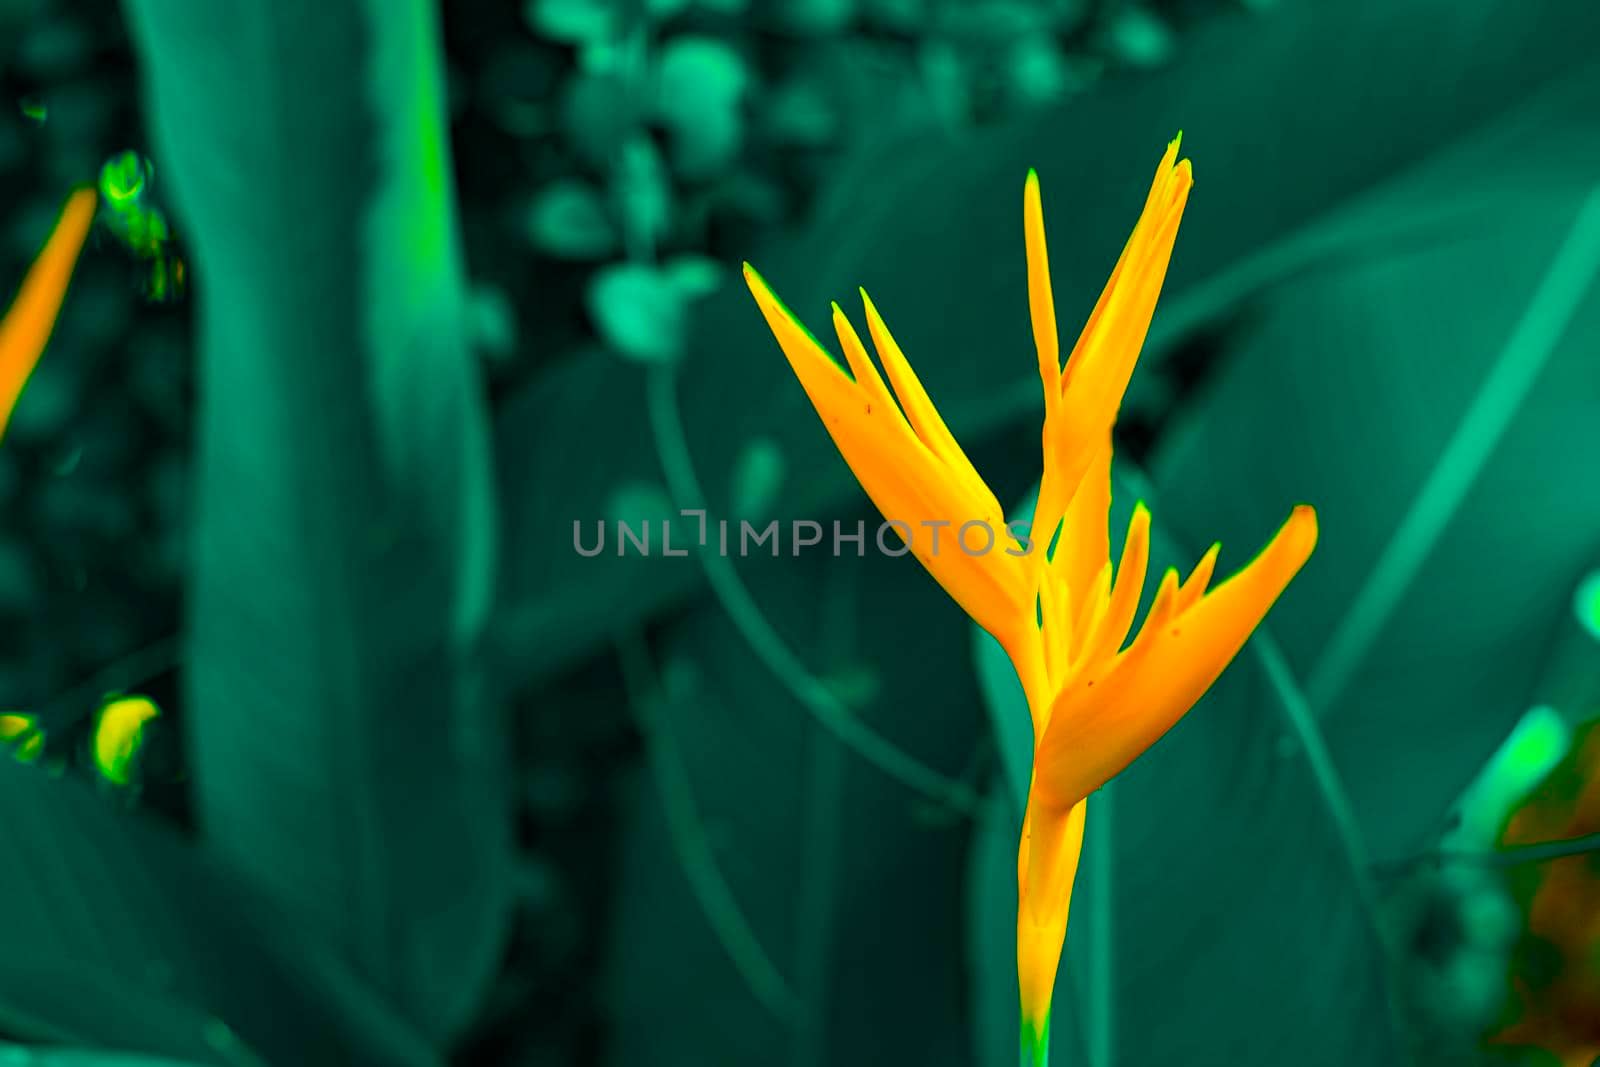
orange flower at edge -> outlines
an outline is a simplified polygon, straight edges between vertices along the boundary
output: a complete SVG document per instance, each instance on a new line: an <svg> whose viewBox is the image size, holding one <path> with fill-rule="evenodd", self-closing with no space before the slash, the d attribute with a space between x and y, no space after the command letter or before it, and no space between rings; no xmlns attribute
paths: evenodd
<svg viewBox="0 0 1600 1067"><path fill-rule="evenodd" d="M11 413L53 330L69 281L94 218L96 197L92 189L81 189L71 195L46 245L27 274L10 309L0 321L0 438L4 433Z"/></svg>
<svg viewBox="0 0 1600 1067"><path fill-rule="evenodd" d="M1141 502L1135 510L1114 576L1109 553L1111 430L1151 321L1192 181L1190 163L1178 160L1176 139L1161 162L1139 221L1068 360L1061 366L1037 177L1029 172L1024 201L1030 309L1045 396L1044 469L1026 553L937 551L930 539L910 538L911 552L970 616L1005 647L1026 693L1035 736L1034 769L1019 850L1018 966L1024 1051L1042 1065L1046 1051L1050 1004L1083 837L1087 797L1167 732L1216 680L1314 549L1318 530L1313 509L1299 505L1256 559L1208 593L1219 546L1206 553L1185 582L1169 569L1137 636L1124 647L1138 607L1148 563L1149 513ZM903 532L937 521L954 531L975 520L996 531L1006 526L1003 511L941 419L870 299L862 292L871 338L890 381L886 386L844 313L834 304L833 321L851 373L848 377L746 263L745 278L773 333L838 448L875 504Z"/></svg>

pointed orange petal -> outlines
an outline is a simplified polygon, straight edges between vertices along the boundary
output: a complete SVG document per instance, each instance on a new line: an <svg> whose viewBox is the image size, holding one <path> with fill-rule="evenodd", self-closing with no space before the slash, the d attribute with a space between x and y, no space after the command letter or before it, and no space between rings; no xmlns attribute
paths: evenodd
<svg viewBox="0 0 1600 1067"><path fill-rule="evenodd" d="M1148 622L1138 639L1098 678L1092 670L1073 680L1057 699L1035 761L1037 784L1059 807L1092 793L1163 736L1214 683L1312 552L1318 535L1314 510L1300 505L1255 560L1188 609L1156 627Z"/></svg>
<svg viewBox="0 0 1600 1067"><path fill-rule="evenodd" d="M1084 590L1082 595L1084 602L1078 606L1070 637L1069 674L1076 670L1083 661L1088 648L1088 640L1101 625L1109 609L1112 572L1112 563L1106 557L1100 569Z"/></svg>
<svg viewBox="0 0 1600 1067"><path fill-rule="evenodd" d="M1128 634L1141 597L1148 564L1150 514L1141 500L1136 505L1128 527L1107 610L1095 632L1086 638L1085 663L1113 656L1119 651Z"/></svg>
<svg viewBox="0 0 1600 1067"><path fill-rule="evenodd" d="M977 472L947 427L867 293L863 288L860 292L867 317L870 335L899 401L916 433L949 467L956 478L981 506L981 513L966 517L1003 524L1002 510L992 492Z"/></svg>
<svg viewBox="0 0 1600 1067"><path fill-rule="evenodd" d="M1175 140L1168 148L1155 177L1145 207L1111 281L1074 348L1063 381L1066 422L1083 427L1110 426L1114 419L1143 345L1168 266L1182 213L1192 184L1192 168L1187 159L1174 164L1179 141Z"/></svg>
<svg viewBox="0 0 1600 1067"><path fill-rule="evenodd" d="M13 304L0 323L0 437L4 432L10 415L53 330L69 281L94 218L96 199L93 191L85 188L71 195L46 245L28 273Z"/></svg>
<svg viewBox="0 0 1600 1067"><path fill-rule="evenodd" d="M1038 176L1031 168L1025 183L1024 215L1029 307L1045 400L1045 418L1048 425L1059 418L1061 369L1058 331L1051 285Z"/></svg>
<svg viewBox="0 0 1600 1067"><path fill-rule="evenodd" d="M1175 611L1181 613L1200 600L1205 593L1214 570L1220 550L1220 543L1214 543L1198 562L1188 578L1180 586L1174 607Z"/></svg>
<svg viewBox="0 0 1600 1067"><path fill-rule="evenodd" d="M1170 567L1165 570L1145 619L1130 648L1137 647L1146 635L1156 632L1171 619L1180 583L1176 569Z"/></svg>
<svg viewBox="0 0 1600 1067"><path fill-rule="evenodd" d="M746 265L746 281L791 366L845 460L885 519L904 524L912 554L979 625L1006 645L1024 622L1033 625L1033 607L1022 558L1005 553L1003 520L984 514L988 502L976 499L931 448L914 433L897 407L874 401L869 388L851 380L791 314L758 274ZM971 520L998 520L993 550L980 553L963 551L957 540L960 526ZM982 534L973 533L970 542L981 548ZM945 523L940 529L927 523Z"/></svg>
<svg viewBox="0 0 1600 1067"><path fill-rule="evenodd" d="M1109 536L1108 517L1111 499L1112 442L1108 431L1099 439L1065 508L1061 536L1052 570L1066 582L1080 600L1109 558Z"/></svg>
<svg viewBox="0 0 1600 1067"><path fill-rule="evenodd" d="M835 330L845 354L849 367L857 385L874 404L882 404L886 412L898 411L888 387L867 354L859 336L836 301L831 305Z"/></svg>

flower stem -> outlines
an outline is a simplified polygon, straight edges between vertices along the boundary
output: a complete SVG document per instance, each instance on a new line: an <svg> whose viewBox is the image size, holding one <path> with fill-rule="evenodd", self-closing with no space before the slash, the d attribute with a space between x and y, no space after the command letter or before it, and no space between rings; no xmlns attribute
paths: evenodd
<svg viewBox="0 0 1600 1067"><path fill-rule="evenodd" d="M1050 1021L1048 1013L1038 1025L1024 1017L1021 1021L1020 1067L1048 1067L1048 1057Z"/></svg>

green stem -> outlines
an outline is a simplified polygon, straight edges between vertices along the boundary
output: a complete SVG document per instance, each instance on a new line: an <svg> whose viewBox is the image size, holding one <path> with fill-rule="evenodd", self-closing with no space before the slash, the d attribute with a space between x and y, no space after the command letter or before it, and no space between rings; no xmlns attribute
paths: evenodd
<svg viewBox="0 0 1600 1067"><path fill-rule="evenodd" d="M1048 1013L1038 1027L1025 1018L1021 1019L1020 1067L1048 1067L1050 1020Z"/></svg>
<svg viewBox="0 0 1600 1067"><path fill-rule="evenodd" d="M702 551L696 554L712 591L756 657L818 723L846 747L877 769L949 810L974 817L981 803L972 787L930 767L885 738L848 709L823 680L815 675L771 624L729 560L717 551ZM703 531L717 522L703 495L683 431L677 402L675 368L655 368L647 379L648 412L658 456L673 503L685 513L700 512Z"/></svg>

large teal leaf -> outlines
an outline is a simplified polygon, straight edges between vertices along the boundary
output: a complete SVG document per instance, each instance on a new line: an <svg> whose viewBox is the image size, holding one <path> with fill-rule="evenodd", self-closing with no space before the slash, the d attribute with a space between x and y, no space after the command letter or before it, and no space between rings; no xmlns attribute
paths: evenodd
<svg viewBox="0 0 1600 1067"><path fill-rule="evenodd" d="M1319 508L1324 540L1298 594L1273 617L1290 667L1303 680L1378 863L1415 855L1442 827L1450 804L1527 707L1558 696L1537 687L1578 583L1600 548L1600 492L1596 492L1595 458L1600 455L1600 182L1600 148L1591 133L1600 98L1600 64L1573 75L1470 142L1394 179L1309 232L1298 250L1236 299L1230 323L1216 332L1225 353L1223 367L1163 442L1152 467L1168 521L1186 537L1248 542L1270 531L1286 499L1307 499Z"/></svg>
<svg viewBox="0 0 1600 1067"><path fill-rule="evenodd" d="M1309 1067L1401 1063L1368 874L1322 787L1295 723L1300 698L1269 640L1260 632L1211 691L1170 733L1089 802L1089 822L1053 1012L1051 1062L1080 1067L1149 1063L1303 1064ZM1032 753L1026 703L1009 663L995 641L979 633L977 657L1006 772L973 847L968 904L977 1060L986 1067L1013 1065L1017 1058L1016 849ZM1141 491L1153 509L1151 574L1173 565L1186 574L1201 550L1178 550L1159 529L1166 503ZM1261 541L1225 541L1217 575L1230 574L1255 554ZM1115 486L1111 530L1124 531L1137 493L1120 477ZM1279 604L1304 600L1307 591L1292 585ZM1141 618L1158 583L1147 581ZM1320 560L1314 555L1305 573L1316 574Z"/></svg>
<svg viewBox="0 0 1600 1067"><path fill-rule="evenodd" d="M741 606L732 617L716 603L664 627L648 652L633 650L634 696L650 751L648 771L624 793L626 816L606 998L612 1014L608 1064L778 1063L800 1067L892 1061L951 1067L968 1063L961 911L963 857L977 804L964 782L976 770L982 714L975 685L961 666L966 646L966 618L911 559L833 557L825 548L781 560L734 560L761 616L804 665L806 681L777 677L751 649L755 624ZM818 723L814 686L827 690L843 714L955 782L953 802L936 802L894 780ZM877 521L864 510L843 518L848 530L861 517L871 537Z"/></svg>
<svg viewBox="0 0 1600 1067"><path fill-rule="evenodd" d="M844 170L856 180L825 192L829 209L807 230L745 253L815 331L827 333L827 302L868 287L959 438L970 445L1017 420L1039 416L1024 290L1020 200L1026 168L1038 167L1044 184L1061 321L1068 330L1087 313L1134 219L1165 140L1181 127L1196 164L1197 183L1147 363L1194 321L1230 304L1326 213L1515 108L1587 57L1600 26L1600 6L1494 0L1363 0L1343 4L1285 3L1261 19L1223 18L1195 35L1172 68L1112 83L1061 108L962 140L886 145L880 159ZM592 649L618 617L639 619L697 589L697 571L679 561L600 558L573 565L570 520L599 518L617 485L656 477L636 368L603 359L579 359L508 402L498 423L508 526L526 547L507 572L506 659L533 676ZM824 514L855 491L736 276L701 314L684 368L683 397L690 438L714 504L723 505L739 454L757 437L771 438L794 475L783 502L793 516ZM593 434L597 405L605 411L602 435Z"/></svg>
<svg viewBox="0 0 1600 1067"><path fill-rule="evenodd" d="M462 1023L497 965L507 916L509 819L496 718L475 660L492 588L495 513L480 379L463 334L461 278L434 9L428 0L217 4L204 0L129 0L128 13L147 82L157 165L171 180L180 225L193 253L200 320L202 391L188 656L189 724L199 820L213 847L306 911L413 1018L436 1037Z"/></svg>
<svg viewBox="0 0 1600 1067"><path fill-rule="evenodd" d="M0 1062L12 1067L194 1067L193 1062L93 1050L55 1048L41 1049L0 1045Z"/></svg>
<svg viewBox="0 0 1600 1067"><path fill-rule="evenodd" d="M0 1062L10 1067L195 1067L194 1062L98 1050L58 1048L34 1048L0 1044Z"/></svg>
<svg viewBox="0 0 1600 1067"><path fill-rule="evenodd" d="M0 856L0 900L4 901L4 951L0 955L0 1032L16 1040L104 1046L228 1067L256 1067L263 1062L317 1066L355 1063L422 1067L439 1062L425 1039L337 956L297 911L281 907L191 844L78 782L54 778L41 768L0 757Z"/></svg>

